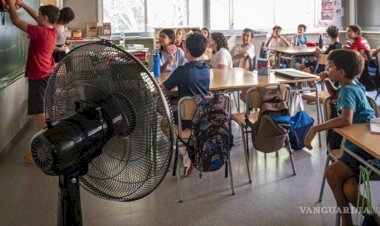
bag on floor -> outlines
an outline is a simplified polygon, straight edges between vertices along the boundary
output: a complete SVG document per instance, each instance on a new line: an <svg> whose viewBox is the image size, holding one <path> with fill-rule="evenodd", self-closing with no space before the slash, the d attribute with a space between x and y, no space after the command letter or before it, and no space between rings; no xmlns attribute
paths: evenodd
<svg viewBox="0 0 380 226"><path fill-rule="evenodd" d="M290 118L289 113L288 107L285 100L286 93L287 91L285 85L279 85L277 89L269 89L265 87L259 87L258 90L260 94L262 102L258 119L252 126L252 139L254 147L258 150L266 153L273 152L277 151L282 148L287 137L288 132L289 118Z"/></svg>
<svg viewBox="0 0 380 226"><path fill-rule="evenodd" d="M228 159L232 144L233 139L230 127L230 117L225 108L225 96L222 94L215 94L211 102L203 97L199 95L193 97L195 102L197 105L197 109L192 120L192 129L188 149L189 156L196 168L201 172L205 172L214 171L220 169Z"/></svg>
<svg viewBox="0 0 380 226"><path fill-rule="evenodd" d="M291 125L289 133L289 138L292 150L301 150L304 146L304 139L306 135L314 123L314 119L310 117L308 113L304 110L303 102L301 93L297 92L293 94L291 109L291 115L290 122L291 120Z"/></svg>

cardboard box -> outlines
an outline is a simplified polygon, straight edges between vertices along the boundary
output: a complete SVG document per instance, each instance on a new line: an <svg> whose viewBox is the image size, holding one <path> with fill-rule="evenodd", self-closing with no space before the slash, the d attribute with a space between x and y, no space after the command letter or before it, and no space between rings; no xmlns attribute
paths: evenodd
<svg viewBox="0 0 380 226"><path fill-rule="evenodd" d="M98 35L97 26L97 22L88 22L86 25L86 36L89 37L97 37Z"/></svg>
<svg viewBox="0 0 380 226"><path fill-rule="evenodd" d="M103 23L103 31L102 35L105 36L111 36L112 33L111 28L111 23Z"/></svg>

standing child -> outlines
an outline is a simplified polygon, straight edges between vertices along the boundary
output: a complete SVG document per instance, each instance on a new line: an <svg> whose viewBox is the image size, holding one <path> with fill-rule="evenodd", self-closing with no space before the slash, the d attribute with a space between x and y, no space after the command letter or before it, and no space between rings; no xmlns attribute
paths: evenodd
<svg viewBox="0 0 380 226"><path fill-rule="evenodd" d="M57 34L54 24L58 16L59 10L56 6L50 5L40 6L38 13L21 0L7 0L7 2L12 23L19 28L27 33L30 40L28 55L25 72L25 76L29 79L28 98L28 115L33 115L37 123L38 130L45 128L44 100L44 95L49 77L53 70L55 65L53 57L53 53L55 46ZM25 9L28 14L37 21L38 25L31 25L21 19L16 11L16 4ZM26 153L23 159L27 162L32 162L32 158L31 153Z"/></svg>
<svg viewBox="0 0 380 226"><path fill-rule="evenodd" d="M297 30L297 34L292 36L291 43L294 46L303 46L307 44L308 38L306 34L305 34L307 26L303 24L299 24Z"/></svg>
<svg viewBox="0 0 380 226"><path fill-rule="evenodd" d="M176 35L175 42L176 47L181 48L183 50L184 45L185 31L184 29L180 28L179 27L176 31Z"/></svg>
<svg viewBox="0 0 380 226"><path fill-rule="evenodd" d="M187 37L186 42L185 52L186 58L188 62L184 65L177 68L163 84L161 88L168 90L178 86L178 97L181 98L185 96L193 96L199 94L207 97L210 83L210 68L205 62L201 61L200 57L204 54L207 45L207 41L202 34L194 33ZM182 152L185 170L185 177L191 173L193 166L189 157L185 149ZM183 121L183 128L192 128L191 121ZM178 113L175 109L173 113L174 117L174 123L178 125Z"/></svg>
<svg viewBox="0 0 380 226"><path fill-rule="evenodd" d="M160 63L161 67L160 68L161 72L166 72L164 71L170 72L174 71L177 67L183 65L185 62L185 58L183 50L179 48L175 48L174 41L175 43L175 35L173 30L171 29L164 29L159 32L160 53ZM170 48L173 47L174 45L174 48Z"/></svg>
<svg viewBox="0 0 380 226"><path fill-rule="evenodd" d="M334 50L328 56L327 72L321 73L321 79L325 81L326 86L332 98L337 97L337 109L338 117L332 119L324 123L312 127L309 131L305 138L305 146L312 150L311 142L317 132L330 129L348 126L354 123L363 123L368 122L375 117L375 112L371 107L366 97L364 86L356 80L356 76L362 72L364 63L363 59L358 52L347 50ZM365 201L363 206L357 206L359 166L363 164L344 151L343 154L332 164L326 170L326 177L336 200L337 204L341 211L342 225L353 225L351 213L342 210L349 209L350 203L358 208L367 206L366 199L362 197ZM346 147L365 160L374 159L374 157L368 154L351 142L347 142ZM331 82L339 82L340 86L338 90ZM380 224L380 219L375 213L376 224Z"/></svg>
<svg viewBox="0 0 380 226"><path fill-rule="evenodd" d="M66 36L67 24L71 22L75 17L75 15L73 11L70 7L63 7L59 12L59 16L55 24L54 25L57 30L57 37L56 46L54 52L54 59L56 63L57 63L63 59L66 55L69 50L70 46L71 48L72 43L66 41Z"/></svg>
<svg viewBox="0 0 380 226"><path fill-rule="evenodd" d="M213 51L213 55L211 60L211 64L212 68L218 68L220 69L231 68L233 67L231 54L228 50L228 47L227 42L223 34L224 33L217 32L213 32L215 33L211 33L211 37L209 40L209 45L212 49Z"/></svg>
<svg viewBox="0 0 380 226"><path fill-rule="evenodd" d="M246 28L245 28L242 33L242 44L238 44L234 47L233 54L233 66L235 67L239 67L248 68L249 66L247 59L247 57L249 57L251 61L255 56L255 49L253 44L252 43L252 39L254 34L252 29Z"/></svg>

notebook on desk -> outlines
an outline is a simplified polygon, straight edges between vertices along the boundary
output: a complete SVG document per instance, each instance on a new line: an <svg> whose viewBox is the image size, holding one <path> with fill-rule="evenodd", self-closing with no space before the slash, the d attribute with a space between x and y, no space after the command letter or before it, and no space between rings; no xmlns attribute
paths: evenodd
<svg viewBox="0 0 380 226"><path fill-rule="evenodd" d="M276 76L277 75L282 76L287 78L294 79L312 78L314 78L318 77L312 74L308 73L298 70L291 68L287 68L285 69L278 69L274 70Z"/></svg>
<svg viewBox="0 0 380 226"><path fill-rule="evenodd" d="M372 119L370 122L370 129L371 133L380 134L380 118L374 118L376 119Z"/></svg>

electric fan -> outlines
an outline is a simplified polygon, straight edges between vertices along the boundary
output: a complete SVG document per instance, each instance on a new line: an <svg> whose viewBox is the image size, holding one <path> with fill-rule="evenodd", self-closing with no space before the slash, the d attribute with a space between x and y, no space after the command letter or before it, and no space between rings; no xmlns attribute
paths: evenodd
<svg viewBox="0 0 380 226"><path fill-rule="evenodd" d="M122 202L136 200L149 194L159 185L167 173L173 149L173 134L169 107L165 98L157 83L148 71L136 58L107 41L102 41L81 46L73 50L58 64L49 80L45 95L45 105L47 128L34 135L31 145L33 159L37 165L45 174L59 176L58 225L82 225L79 184L86 190L99 197Z"/></svg>

